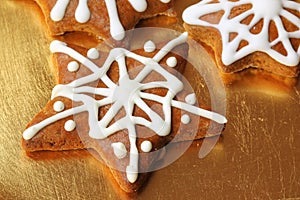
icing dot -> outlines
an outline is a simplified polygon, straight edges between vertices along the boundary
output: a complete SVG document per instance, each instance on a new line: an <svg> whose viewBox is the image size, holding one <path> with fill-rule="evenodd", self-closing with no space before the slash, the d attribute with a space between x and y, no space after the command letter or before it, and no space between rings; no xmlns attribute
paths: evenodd
<svg viewBox="0 0 300 200"><path fill-rule="evenodd" d="M147 8L147 3L146 1L138 0L128 0L134 9L138 12L144 12Z"/></svg>
<svg viewBox="0 0 300 200"><path fill-rule="evenodd" d="M65 130L69 132L73 131L76 127L76 123L72 120L69 120L65 123L64 128Z"/></svg>
<svg viewBox="0 0 300 200"><path fill-rule="evenodd" d="M186 104L187 103L191 105L194 105L196 103L197 99L196 98L196 94L194 93L190 94L185 97Z"/></svg>
<svg viewBox="0 0 300 200"><path fill-rule="evenodd" d="M100 55L97 49L96 48L92 48L90 49L89 49L87 53L87 57L91 59L98 59Z"/></svg>
<svg viewBox="0 0 300 200"><path fill-rule="evenodd" d="M154 52L156 48L156 46L154 42L150 40L148 41L144 44L144 51L147 52Z"/></svg>
<svg viewBox="0 0 300 200"><path fill-rule="evenodd" d="M146 140L147 141L143 141L141 145L141 149L143 152L147 152L146 153L151 151L152 149L152 143L151 142Z"/></svg>
<svg viewBox="0 0 300 200"><path fill-rule="evenodd" d="M112 143L111 145L113 148L115 156L119 159L120 159L124 158L127 154L127 152L126 148L124 144L120 142L116 142L118 143Z"/></svg>
<svg viewBox="0 0 300 200"><path fill-rule="evenodd" d="M78 71L79 67L79 66L78 62L74 61L73 61L69 63L67 67L68 71L73 72L74 72Z"/></svg>
<svg viewBox="0 0 300 200"><path fill-rule="evenodd" d="M184 124L186 124L190 123L190 117L186 114L184 114L181 118L181 122Z"/></svg>
<svg viewBox="0 0 300 200"><path fill-rule="evenodd" d="M172 0L159 0L163 3L168 3Z"/></svg>
<svg viewBox="0 0 300 200"><path fill-rule="evenodd" d="M65 106L63 102L61 101L56 101L53 105L53 107L54 111L59 112L63 111L65 108Z"/></svg>
<svg viewBox="0 0 300 200"><path fill-rule="evenodd" d="M175 67L177 65L177 61L176 57L172 57L168 58L166 62L169 67Z"/></svg>

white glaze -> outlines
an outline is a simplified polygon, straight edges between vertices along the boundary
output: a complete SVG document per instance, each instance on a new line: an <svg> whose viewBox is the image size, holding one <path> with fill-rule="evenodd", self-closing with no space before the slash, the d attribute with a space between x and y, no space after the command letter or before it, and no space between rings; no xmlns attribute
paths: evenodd
<svg viewBox="0 0 300 200"><path fill-rule="evenodd" d="M127 152L126 148L124 144L120 142L116 142L118 143L112 143L111 145L113 149L115 155L118 159L122 159L122 158L126 157L127 153Z"/></svg>
<svg viewBox="0 0 300 200"><path fill-rule="evenodd" d="M91 14L89 9L88 6L87 1L89 0L79 0L78 6L75 12L75 19L80 23L85 23L89 21L90 17Z"/></svg>
<svg viewBox="0 0 300 200"><path fill-rule="evenodd" d="M152 143L150 141L146 140L142 142L141 145L141 150L146 153L150 152L152 149Z"/></svg>
<svg viewBox="0 0 300 200"><path fill-rule="evenodd" d="M300 47L295 50L291 44L290 39L295 38L300 38L300 20L299 18L288 11L287 9L293 10L299 13L300 11L300 3L289 0L242 0L234 2L227 0L220 0L220 2L211 4L212 0L204 0L186 9L183 14L183 20L188 24L213 27L219 30L222 38L222 61L225 65L229 65L242 58L256 51L260 51L266 53L278 62L288 66L296 66L300 60ZM213 24L200 19L200 17L223 10L224 12L223 16L218 24ZM243 4L252 4L252 8L249 10L231 19L228 17L232 9ZM269 42L269 27L271 21L275 22L279 34L278 38L273 41ZM289 32L285 29L280 17L283 16L297 27L299 28L298 31L293 32ZM263 28L260 33L256 34L251 33L250 31L253 26L262 19L264 20ZM280 42L282 43L288 55L283 55L271 48ZM253 13L254 17L249 25L242 24L241 21ZM249 44L237 51L241 41L246 40ZM229 39L231 33L237 33L237 37L231 41Z"/></svg>
<svg viewBox="0 0 300 200"><path fill-rule="evenodd" d="M144 12L147 8L147 4L146 0L128 0L129 2L132 6L137 12Z"/></svg>
<svg viewBox="0 0 300 200"><path fill-rule="evenodd" d="M194 105L197 101L196 94L194 93L192 93L188 95L185 97L185 102L191 105Z"/></svg>
<svg viewBox="0 0 300 200"><path fill-rule="evenodd" d="M78 71L79 67L79 63L75 61L71 61L68 65L67 68L69 72L74 72Z"/></svg>
<svg viewBox="0 0 300 200"><path fill-rule="evenodd" d="M50 17L52 20L58 22L56 21L61 21L64 17L67 7L69 3L69 0L57 0L56 4L55 4L50 13Z"/></svg>
<svg viewBox="0 0 300 200"><path fill-rule="evenodd" d="M100 55L98 50L96 48L92 48L90 49L89 49L87 53L87 57L91 59L95 59L94 60L99 58Z"/></svg>
<svg viewBox="0 0 300 200"><path fill-rule="evenodd" d="M117 9L116 0L105 0L110 22L110 32L112 37L116 40L120 40L124 39L125 35L125 31L123 26L119 18L119 14ZM75 17L76 21L80 23L84 23L88 22L91 17L91 13L89 8L88 5L88 0L79 0L79 2L75 12ZM68 4L69 4L69 0L57 0L56 4L54 6L51 10L50 14L50 18L54 21L60 21L64 18ZM147 7L147 1L145 0L128 0L131 5L135 11L139 12L143 12L146 11ZM159 0L163 3L168 3L172 0Z"/></svg>
<svg viewBox="0 0 300 200"><path fill-rule="evenodd" d="M53 105L53 107L54 111L59 112L63 111L65 108L65 106L63 102L61 101L56 101Z"/></svg>
<svg viewBox="0 0 300 200"><path fill-rule="evenodd" d="M90 60L74 50L68 47L65 43L58 41L53 41L50 46L50 50L54 53L63 53L68 55L91 70L92 74L79 78L68 84L55 86L52 92L52 100L56 97L64 97L70 99L75 102L82 102L81 106L71 108L48 118L26 129L23 134L23 139L28 140L35 136L41 129L61 119L83 112L88 112L89 136L95 139L104 139L120 130L127 129L130 145L130 151L129 164L126 168L127 177L130 182L135 182L138 176L138 162L139 156L136 144L136 125L141 125L150 129L160 136L165 136L169 134L171 129L171 106L176 107L191 113L211 119L219 123L227 123L226 118L219 114L196 107L173 99L183 88L183 84L178 78L167 71L158 64L173 48L187 41L188 35L184 33L168 43L152 58L145 57L138 55L123 48L115 48L111 50L105 62L102 66L98 66ZM137 60L145 66L134 79L130 79L126 65L126 57ZM120 79L117 85L111 81L106 73L114 62L118 62ZM159 102L162 106L164 118L163 118L151 109L142 99L146 99ZM165 81L142 83L144 79L151 71L155 71L163 76ZM164 97L144 92L146 89L157 88L157 87L169 89L167 93ZM136 105L149 115L150 121L142 117L132 116L134 105ZM98 116L99 108L108 104L113 105L99 121ZM122 108L127 112L125 116L109 126L110 123ZM85 85L100 80L108 87L106 88L96 88ZM87 94L104 96L103 100L96 100Z"/></svg>
<svg viewBox="0 0 300 200"><path fill-rule="evenodd" d="M169 57L166 62L168 66L173 68L174 67L177 65L177 61L176 57Z"/></svg>
<svg viewBox="0 0 300 200"><path fill-rule="evenodd" d="M71 120L69 120L65 122L64 129L69 132L73 131L74 129L75 131L76 125L75 121Z"/></svg>
<svg viewBox="0 0 300 200"><path fill-rule="evenodd" d="M122 40L125 36L125 30L123 26L120 21L117 9L116 1L114 0L105 0L106 5L110 21L110 32L112 37L116 40Z"/></svg>
<svg viewBox="0 0 300 200"><path fill-rule="evenodd" d="M185 114L183 116L182 114L181 121L183 124L189 124L190 123L190 119L189 115Z"/></svg>
<svg viewBox="0 0 300 200"><path fill-rule="evenodd" d="M154 42L150 40L148 41L144 44L144 51L147 52L154 52L156 50L156 46Z"/></svg>

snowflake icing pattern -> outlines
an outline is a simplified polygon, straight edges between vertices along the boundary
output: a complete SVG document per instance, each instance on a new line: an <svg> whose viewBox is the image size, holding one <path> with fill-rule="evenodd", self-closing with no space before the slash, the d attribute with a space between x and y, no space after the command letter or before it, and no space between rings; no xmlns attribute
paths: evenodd
<svg viewBox="0 0 300 200"><path fill-rule="evenodd" d="M187 34L186 32L168 43L152 58L145 57L138 55L123 48L116 48L112 49L102 67L97 66L89 59L69 47L65 43L58 41L53 41L50 46L52 53L63 53L68 55L76 60L91 70L93 74L79 78L68 84L61 84L54 87L52 94L52 99L58 96L68 98L75 102L82 102L82 105L60 112L53 116L43 121L28 128L23 134L23 139L28 140L35 136L41 129L61 119L87 111L89 115L88 119L90 128L89 133L90 137L96 139L103 139L121 130L127 129L130 145L130 156L129 164L126 169L127 177L130 182L135 182L138 175L138 150L136 144L136 135L135 125L142 125L152 130L160 136L166 136L170 133L171 125L171 107L173 106L191 113L208 118L222 124L227 122L225 117L216 113L209 111L200 108L184 102L177 101L173 99L183 88L183 83L175 76L167 71L158 64L173 48L187 41ZM126 65L126 57L137 60L145 65L135 78L130 79ZM114 83L106 74L115 60L117 62L119 70L119 79L118 84ZM149 107L142 99L147 99L161 103L164 115L164 119ZM141 83L153 70L165 78L165 81L155 81L147 83ZM145 89L150 89L152 88L164 88L168 90L166 96L161 96L145 92ZM133 116L134 105L136 105L149 115L150 121L141 117ZM118 111L124 107L126 115L112 124L109 124L116 115ZM96 88L86 85L100 79L108 88ZM112 105L106 114L99 120L99 108L110 104ZM105 97L99 101L87 94L100 95Z"/></svg>
<svg viewBox="0 0 300 200"><path fill-rule="evenodd" d="M295 66L299 63L300 57L300 47L295 50L292 45L290 40L291 38L300 39L300 18L289 11L292 10L299 13L300 11L300 3L290 0L240 0L238 1L222 0L217 1L213 0L204 0L186 9L183 14L184 21L188 24L213 27L219 30L222 38L222 43L223 47L222 52L222 60L225 65L229 65L238 60L256 51L260 51L264 52L282 64L289 66ZM202 19L203 16L222 11L224 13L218 24L211 23ZM231 10L244 5L251 5L251 8L230 19ZM269 27L271 22L274 22L278 31L278 37L272 41L269 41ZM286 19L296 27L298 27L298 30L290 32L286 30L282 21L281 16ZM261 21L263 19L263 26L261 32L257 34L251 33L251 28ZM280 53L273 49L274 46L281 43L286 52L286 55ZM252 15L254 16L248 25L243 23L241 21ZM239 46L242 41L247 41L248 45L238 50ZM238 35L230 42L230 35L232 32Z"/></svg>

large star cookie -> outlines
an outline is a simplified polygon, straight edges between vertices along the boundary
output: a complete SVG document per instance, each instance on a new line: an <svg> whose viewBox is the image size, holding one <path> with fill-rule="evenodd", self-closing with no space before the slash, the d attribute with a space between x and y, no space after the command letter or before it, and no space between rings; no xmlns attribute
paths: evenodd
<svg viewBox="0 0 300 200"><path fill-rule="evenodd" d="M218 66L225 72L235 72L250 67L260 68L277 74L289 77L295 77L299 74L300 46L300 0L239 0L235 1L225 0L204 0L186 9L183 14L183 20L186 22L185 27L192 37L213 49Z"/></svg>
<svg viewBox="0 0 300 200"><path fill-rule="evenodd" d="M117 40L122 40L125 35L125 30L129 30L135 27L136 24L142 19L147 18L161 14L174 15L173 11L171 9L173 6L173 0L117 0L35 0L41 8L44 14L51 35L60 35L66 32L70 32L77 31L90 33L102 39L106 39L112 37Z"/></svg>
<svg viewBox="0 0 300 200"><path fill-rule="evenodd" d="M197 100L193 91L180 75L184 69L186 63L185 58L189 49L186 43L187 34L185 33L158 48L153 42L148 41L142 49L131 51L124 48L113 48L107 53L101 52L94 48L87 50L75 46L71 46L56 40L51 43L50 48L54 55L54 63L59 72L58 83L53 90L51 99L44 109L34 117L23 134L23 147L28 152L48 150L53 151L81 149L94 149L96 153L110 168L114 177L124 191L133 192L139 188L145 180L149 171L153 171L153 167L161 156L163 147L170 142L205 137L207 129L210 128L210 134L220 134L227 119L221 115L204 109L197 106ZM212 128L210 121L216 122Z"/></svg>

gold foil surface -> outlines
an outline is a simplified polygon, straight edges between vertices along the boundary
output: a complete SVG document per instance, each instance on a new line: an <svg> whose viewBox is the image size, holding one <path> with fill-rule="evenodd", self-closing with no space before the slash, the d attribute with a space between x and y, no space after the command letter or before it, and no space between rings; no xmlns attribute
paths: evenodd
<svg viewBox="0 0 300 200"><path fill-rule="evenodd" d="M259 71L248 71L234 75L223 76L226 87L227 99L227 113L228 123L222 136L212 151L203 159L198 158L198 154L202 141L195 141L189 149L183 154L181 158L169 166L153 173L141 191L129 195L121 191L112 178L107 168L96 160L88 151L48 152L37 153L29 157L23 152L20 143L23 131L26 125L31 119L46 103L50 97L51 91L55 84L54 73L51 67L49 45L51 41L45 30L37 5L30 1L2 0L0 6L0 69L1 77L0 92L1 96L0 129L0 199L289 199L300 198L300 85L298 80L281 78ZM180 16L183 9L196 1L177 1L176 9L178 13L178 19L159 18L145 21L140 26L159 25L160 20L162 25L179 30L183 30Z"/></svg>

